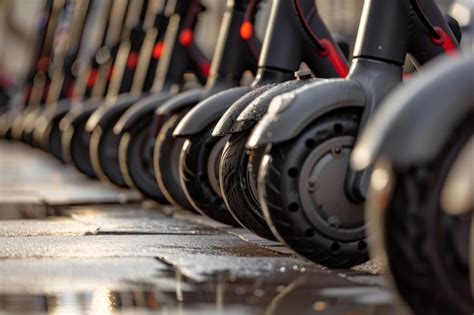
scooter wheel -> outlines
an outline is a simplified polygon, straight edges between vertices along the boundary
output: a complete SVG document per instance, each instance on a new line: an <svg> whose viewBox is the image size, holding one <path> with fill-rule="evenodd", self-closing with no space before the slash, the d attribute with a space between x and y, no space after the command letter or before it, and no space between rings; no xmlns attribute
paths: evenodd
<svg viewBox="0 0 474 315"><path fill-rule="evenodd" d="M211 127L198 134L192 136L187 139L182 150L180 160L180 175L181 183L186 194L191 203L197 211L219 222L229 225L239 225L229 211L222 197L220 189L218 168L221 155L227 138L216 138L211 135L214 124Z"/></svg>
<svg viewBox="0 0 474 315"><path fill-rule="evenodd" d="M62 146L62 132L60 128L60 121L66 113L64 113L50 121L50 124L45 132L45 137L48 138L44 140L48 142L48 152L54 156L55 158L64 163L64 160Z"/></svg>
<svg viewBox="0 0 474 315"><path fill-rule="evenodd" d="M302 256L327 267L336 268L347 268L368 261L368 252L365 239L364 203L354 203L346 197L344 188L346 172L349 166L349 157L357 135L360 112L347 109L343 111L329 113L314 122L298 136L290 141L272 146L262 160L258 182L259 200L266 219L275 236Z"/></svg>
<svg viewBox="0 0 474 315"><path fill-rule="evenodd" d="M390 169L390 192L383 194L372 188L369 201L368 216L372 223L371 231L374 238L380 245L373 250L378 249L387 260L392 279L400 294L416 314L470 314L474 308L474 303L469 276L469 253L473 245L469 244L470 234L473 224L474 209L462 214L448 214L440 203L440 196L450 170L460 152L473 135L472 119L470 125L465 125L464 130L457 130L438 156L428 163L400 169ZM377 199L384 202L377 203Z"/></svg>
<svg viewBox="0 0 474 315"><path fill-rule="evenodd" d="M179 159L181 150L184 144L185 140L180 138L175 138L171 135L179 122L186 113L187 111L186 110L174 114L164 123L156 140L153 158L153 163L157 182L162 192L169 203L176 207L188 210L195 211L193 207L188 200L184 192L179 179Z"/></svg>
<svg viewBox="0 0 474 315"><path fill-rule="evenodd" d="M156 181L153 165L153 160L154 140L150 136L151 118L149 119L144 119L134 126L121 137L119 149L119 163L125 180L130 187L134 187L145 196L161 204L169 203L162 193Z"/></svg>
<svg viewBox="0 0 474 315"><path fill-rule="evenodd" d="M87 120L84 119L74 127L68 127L63 133L62 139L62 143L63 155L66 161L71 163L82 173L91 178L98 178L92 166L89 152L90 134L86 132L85 125Z"/></svg>
<svg viewBox="0 0 474 315"><path fill-rule="evenodd" d="M98 126L92 132L91 137L89 151L93 168L99 179L103 180L105 182L111 183L124 188L128 187L121 173L118 158L118 150L120 141L120 137L113 132L113 125L109 124L104 127Z"/></svg>
<svg viewBox="0 0 474 315"><path fill-rule="evenodd" d="M223 151L219 168L219 176L223 197L229 210L234 217L243 227L256 234L264 238L275 241L275 237L266 222L258 200L257 183L258 171L263 154L263 150L253 150L250 152L244 147L251 131L247 131L231 135Z"/></svg>

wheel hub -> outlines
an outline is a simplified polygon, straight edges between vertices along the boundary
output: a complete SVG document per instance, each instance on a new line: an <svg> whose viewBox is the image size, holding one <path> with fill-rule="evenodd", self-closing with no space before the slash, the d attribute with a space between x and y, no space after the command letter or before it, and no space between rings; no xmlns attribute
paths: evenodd
<svg viewBox="0 0 474 315"><path fill-rule="evenodd" d="M344 188L346 172L349 166L349 159L355 139L351 136L344 136L331 139L316 147L307 157L299 174L299 191L303 210L314 226L323 233L332 238L343 241L353 241L364 237L364 210L363 203L355 204L347 198Z"/></svg>

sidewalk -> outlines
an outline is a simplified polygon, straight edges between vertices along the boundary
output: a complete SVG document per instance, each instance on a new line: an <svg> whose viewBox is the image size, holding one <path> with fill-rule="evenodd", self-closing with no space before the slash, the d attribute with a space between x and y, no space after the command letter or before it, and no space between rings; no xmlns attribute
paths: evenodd
<svg viewBox="0 0 474 315"><path fill-rule="evenodd" d="M402 314L393 297L384 287L384 278L374 274L374 265L370 263L352 270L326 270L298 257L279 243L263 240L241 229L226 227L194 214L167 208L160 208L142 202L137 194L127 191L120 191L84 177L71 168L62 165L44 153L19 144L0 142L0 243L0 314L14 312L22 313L89 312L99 314L123 313L202 314L385 314Z"/></svg>

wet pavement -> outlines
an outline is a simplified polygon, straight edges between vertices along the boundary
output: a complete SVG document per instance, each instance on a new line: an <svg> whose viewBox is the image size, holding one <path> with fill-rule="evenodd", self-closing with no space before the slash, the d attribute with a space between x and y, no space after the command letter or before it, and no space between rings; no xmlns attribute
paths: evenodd
<svg viewBox="0 0 474 315"><path fill-rule="evenodd" d="M44 153L18 144L0 141L0 313L39 314L87 313L92 314L253 314L343 314L351 315L406 314L387 288L383 277L377 274L377 264L371 262L350 270L328 270L300 258L279 243L264 240L241 229L224 226L192 213L142 202L137 194L116 189L85 178L70 168L62 165Z"/></svg>

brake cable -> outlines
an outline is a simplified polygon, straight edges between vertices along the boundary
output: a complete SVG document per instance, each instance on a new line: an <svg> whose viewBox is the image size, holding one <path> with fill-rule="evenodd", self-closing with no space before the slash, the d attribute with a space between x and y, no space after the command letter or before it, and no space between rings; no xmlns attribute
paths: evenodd
<svg viewBox="0 0 474 315"><path fill-rule="evenodd" d="M317 49L321 51L321 53L325 53L327 50L321 39L317 36L311 28L304 14L303 9L299 0L294 0L294 3L296 11L301 22L303 27L303 29Z"/></svg>
<svg viewBox="0 0 474 315"><path fill-rule="evenodd" d="M327 57L340 77L343 78L347 76L349 72L347 65L345 62L344 58L342 58L337 49L330 40L326 39L322 39L317 36L310 26L305 16L300 0L294 0L294 4L298 17L302 23L303 29L306 34L319 52L320 55ZM312 7L310 14L316 13L316 6Z"/></svg>
<svg viewBox="0 0 474 315"><path fill-rule="evenodd" d="M418 1L419 0L410 0L410 2L416 14L423 24L427 30L428 30L432 37L438 39L436 40L441 40L443 36L438 32L436 28L429 20Z"/></svg>

